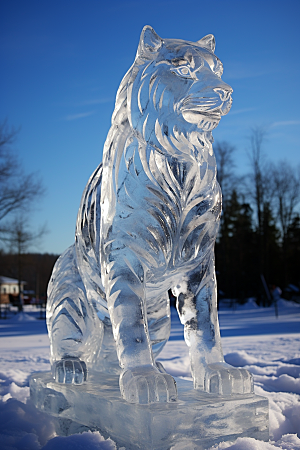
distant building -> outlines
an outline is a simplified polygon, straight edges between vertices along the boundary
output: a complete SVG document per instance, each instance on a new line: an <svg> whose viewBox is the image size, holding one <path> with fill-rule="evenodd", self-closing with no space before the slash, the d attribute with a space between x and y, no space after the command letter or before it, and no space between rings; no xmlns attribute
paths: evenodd
<svg viewBox="0 0 300 450"><path fill-rule="evenodd" d="M8 277L0 276L0 303L9 303L10 299L9 298L10 295L17 297L19 294L19 286L18 281L17 279L13 279ZM23 291L25 283L27 282L23 281L21 283L21 287L22 291Z"/></svg>

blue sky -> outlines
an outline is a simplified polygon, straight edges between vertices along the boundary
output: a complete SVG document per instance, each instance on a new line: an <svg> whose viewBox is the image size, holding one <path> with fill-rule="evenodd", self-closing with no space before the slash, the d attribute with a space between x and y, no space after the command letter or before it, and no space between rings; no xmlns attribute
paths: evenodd
<svg viewBox="0 0 300 450"><path fill-rule="evenodd" d="M73 242L76 217L83 189L90 175L102 159L102 149L109 127L116 92L122 78L134 59L140 33L144 25L150 24L162 38L178 38L195 41L210 33L216 36L216 53L224 64L224 80L234 88L232 109L213 133L215 140L225 140L236 146L237 172L246 173L249 169L246 151L250 128L257 125L268 126L269 133L264 148L267 157L275 161L285 159L294 165L300 164L300 99L299 88L300 72L299 55L300 33L300 1L254 0L215 0L210 2L190 0L155 0L149 1L103 0L38 0L0 0L0 120L7 117L10 124L21 128L16 146L27 172L36 170L42 178L48 193L31 216L33 228L46 223L49 231L39 250L51 253L60 253Z"/></svg>

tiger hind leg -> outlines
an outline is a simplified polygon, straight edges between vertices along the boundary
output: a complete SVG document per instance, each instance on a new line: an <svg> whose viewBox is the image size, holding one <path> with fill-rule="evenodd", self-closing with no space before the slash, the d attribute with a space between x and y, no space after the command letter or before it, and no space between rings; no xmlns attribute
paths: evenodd
<svg viewBox="0 0 300 450"><path fill-rule="evenodd" d="M74 246L70 246L66 251L56 262L48 288L47 315L47 324L50 341L50 349L52 372L55 380L61 383L69 383L80 384L87 379L87 368L89 361L93 359L94 354L99 352L103 338L103 324L99 319L94 310L87 300L85 289L76 265L75 251Z"/></svg>

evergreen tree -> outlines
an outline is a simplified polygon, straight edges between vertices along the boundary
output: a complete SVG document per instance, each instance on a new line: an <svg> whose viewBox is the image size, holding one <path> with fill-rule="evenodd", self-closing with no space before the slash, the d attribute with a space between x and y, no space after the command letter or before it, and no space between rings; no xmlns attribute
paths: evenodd
<svg viewBox="0 0 300 450"><path fill-rule="evenodd" d="M300 216L298 213L292 222L289 226L287 230L286 238L285 243L286 248L287 268L287 272L288 276L287 280L287 284L295 284L299 289L300 285L300 275L299 271L300 253Z"/></svg>
<svg viewBox="0 0 300 450"><path fill-rule="evenodd" d="M241 300L251 294L251 273L253 272L254 258L253 251L254 233L252 229L252 210L248 203L240 201L236 190L233 190L227 205L227 209L221 225L220 234L216 247L216 264L218 275L219 290L223 291L226 296L232 298L237 298Z"/></svg>

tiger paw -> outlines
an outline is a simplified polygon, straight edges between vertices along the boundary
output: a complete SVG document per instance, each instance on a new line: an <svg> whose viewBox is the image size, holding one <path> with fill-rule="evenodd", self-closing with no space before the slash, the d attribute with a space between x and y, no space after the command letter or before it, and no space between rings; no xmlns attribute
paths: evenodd
<svg viewBox="0 0 300 450"><path fill-rule="evenodd" d="M85 362L80 360L79 358L73 357L68 357L58 361L53 364L52 369L53 376L56 382L64 384L74 384L79 385L84 383L87 379L87 370Z"/></svg>
<svg viewBox="0 0 300 450"><path fill-rule="evenodd" d="M166 373L161 373L157 367L148 365L150 366L142 366L123 370L120 376L120 389L122 397L128 402L131 403L146 404L158 402L172 402L177 400L177 392L176 383L172 376Z"/></svg>
<svg viewBox="0 0 300 450"><path fill-rule="evenodd" d="M253 375L245 369L233 367L224 362L218 362L216 363L208 364L205 369L204 382L202 385L205 391L212 394L217 394L227 396L237 394L248 394L253 393ZM197 377L195 380L195 386L197 389Z"/></svg>

